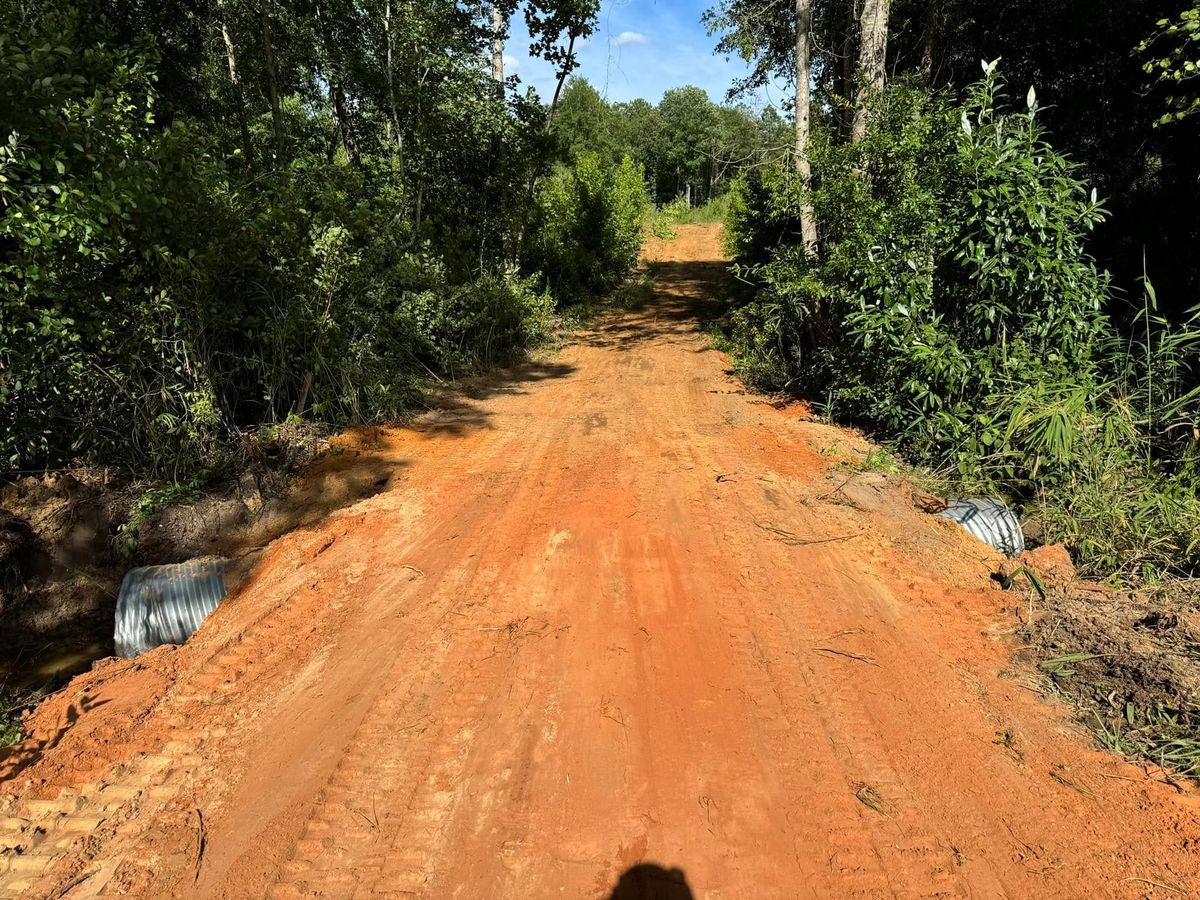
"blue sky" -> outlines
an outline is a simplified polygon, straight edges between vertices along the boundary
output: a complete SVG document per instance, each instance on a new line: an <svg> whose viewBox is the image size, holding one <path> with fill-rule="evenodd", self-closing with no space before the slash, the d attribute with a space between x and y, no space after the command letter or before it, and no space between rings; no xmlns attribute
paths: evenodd
<svg viewBox="0 0 1200 900"><path fill-rule="evenodd" d="M738 58L727 60L713 52L717 38L709 36L699 18L712 3L707 0L603 0L596 31L579 52L580 67L575 74L585 77L611 101L627 101L640 96L656 103L667 89L693 83L707 90L711 99L721 103L733 81L747 73L747 67ZM532 84L546 102L554 95L554 79L551 67L528 56L528 38L523 19L518 11L507 47L507 74L517 74L524 84ZM756 105L780 104L784 99L780 88L772 88L757 99Z"/></svg>

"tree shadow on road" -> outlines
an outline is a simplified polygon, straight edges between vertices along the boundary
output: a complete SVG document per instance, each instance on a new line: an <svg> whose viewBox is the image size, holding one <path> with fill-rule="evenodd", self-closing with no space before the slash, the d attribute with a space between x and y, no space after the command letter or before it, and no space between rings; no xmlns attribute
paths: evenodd
<svg viewBox="0 0 1200 900"><path fill-rule="evenodd" d="M524 394L539 384L571 376L575 367L558 361L527 359L457 384L427 398L428 413L388 428L366 425L351 426L334 440L335 446L297 471L282 463L275 467L267 456L248 461L245 470L193 500L170 506L152 515L141 525L133 554L123 555L118 543L127 507L111 503L104 489L61 475L56 483L64 487L39 489L65 509L61 516L67 523L54 538L30 543L39 558L24 567L28 572L12 590L0 583L0 684L7 679L24 687L53 690L113 651L113 627L118 590L123 574L134 565L172 564L210 555L248 560L247 573L259 557L250 555L296 529L319 528L326 520L393 488L413 462L406 448L389 450L386 434L414 432L457 439L493 427L491 411L483 402L498 396Z"/></svg>
<svg viewBox="0 0 1200 900"><path fill-rule="evenodd" d="M682 869L677 868L665 869L655 864L644 863L632 867L622 874L607 900L696 900Z"/></svg>
<svg viewBox="0 0 1200 900"><path fill-rule="evenodd" d="M695 339L695 335L727 311L728 263L721 260L654 262L655 295L653 299L639 309L605 318L578 337L578 342L587 346L624 351L632 350L644 343Z"/></svg>

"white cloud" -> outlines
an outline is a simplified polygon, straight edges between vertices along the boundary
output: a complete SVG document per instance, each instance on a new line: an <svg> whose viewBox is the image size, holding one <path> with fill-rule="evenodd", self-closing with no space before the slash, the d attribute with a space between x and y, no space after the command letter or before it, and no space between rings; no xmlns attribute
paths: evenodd
<svg viewBox="0 0 1200 900"><path fill-rule="evenodd" d="M520 67L520 61L515 57L507 54L503 56L503 62L506 70L511 71L517 71Z"/></svg>
<svg viewBox="0 0 1200 900"><path fill-rule="evenodd" d="M617 46L621 46L647 43L647 36L641 33L632 31L624 31L617 36L616 41Z"/></svg>

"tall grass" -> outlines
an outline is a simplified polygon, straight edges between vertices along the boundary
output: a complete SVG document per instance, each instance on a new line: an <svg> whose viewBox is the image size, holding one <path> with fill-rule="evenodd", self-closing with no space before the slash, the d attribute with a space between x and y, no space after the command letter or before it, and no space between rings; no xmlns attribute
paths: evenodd
<svg viewBox="0 0 1200 900"><path fill-rule="evenodd" d="M716 224L725 222L729 214L731 199L731 194L727 192L717 196L700 206L691 207L685 198L679 198L672 202L655 208L649 217L648 224L651 234L661 239L670 239L675 236L674 227L682 225Z"/></svg>
<svg viewBox="0 0 1200 900"><path fill-rule="evenodd" d="M1022 449L1028 469L1026 480L1033 494L1028 510L1040 520L1049 538L1073 547L1084 575L1150 579L1163 572L1200 573L1200 385L1200 310L1178 325L1171 324L1155 312L1153 287L1147 282L1146 301L1125 334L1110 332L1101 348L1099 378L1028 386L1008 398L1011 406L1007 436Z"/></svg>

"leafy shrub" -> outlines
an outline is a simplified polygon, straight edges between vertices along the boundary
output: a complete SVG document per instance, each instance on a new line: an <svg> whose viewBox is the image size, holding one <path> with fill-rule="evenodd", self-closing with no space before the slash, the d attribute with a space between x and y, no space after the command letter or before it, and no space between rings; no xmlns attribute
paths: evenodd
<svg viewBox="0 0 1200 900"><path fill-rule="evenodd" d="M291 95L281 106L287 140L253 173L240 145L232 155L210 127L181 115L168 126L156 122L158 53L151 44L117 42L102 19L81 15L68 2L47 4L35 17L0 12L0 150L0 463L16 469L79 457L185 480L218 464L234 431L302 413L330 422L391 419L412 405L428 373L456 375L499 363L547 336L552 303L533 280L502 277L502 246L524 213L514 200L526 187L531 163L516 161L498 173L483 165L495 136L519 148L532 112L523 101L510 110L476 66L451 66L452 86L465 95L478 87L481 103L446 109L438 123L478 138L446 143L413 197L393 147L365 148L356 161L329 149L332 115ZM606 236L601 255L575 274L603 284L624 273L642 189L629 165L603 175L587 224ZM250 120L236 142L271 144L268 119ZM481 205L493 211L488 218L464 215Z"/></svg>
<svg viewBox="0 0 1200 900"><path fill-rule="evenodd" d="M514 349L534 347L549 338L552 320L553 302L547 291L536 289L536 278L508 281L498 276L487 276L475 282L458 287L433 289L407 295L399 313L408 331L416 336L416 354L432 368L453 376L472 373L508 360Z"/></svg>
<svg viewBox="0 0 1200 900"><path fill-rule="evenodd" d="M212 385L180 333L180 314L163 275L171 249L164 245L165 202L192 173L176 152L183 139L183 128L154 131L152 81L156 56L149 47L114 47L92 41L80 14L53 7L45 11L37 30L17 30L0 37L0 245L5 250L0 262L0 456L13 467L90 451L108 456L154 454L159 448L209 444L220 421Z"/></svg>
<svg viewBox="0 0 1200 900"><path fill-rule="evenodd" d="M750 171L740 179L731 202L727 239L755 293L731 318L738 366L749 378L770 387L801 387L824 398L830 412L885 436L915 461L956 470L960 479L1006 491L1037 506L1052 535L1066 540L1080 552L1086 569L1131 572L1143 567L1200 567L1193 534L1200 518L1189 442L1177 440L1196 398L1182 389L1195 356L1196 329L1173 332L1147 321L1147 351L1137 360L1118 339L1103 310L1109 299L1107 278L1084 252L1084 237L1104 216L1094 191L1087 191L1073 164L1049 145L1037 120L1037 98L1031 89L1023 111L1004 111L1003 81L991 66L961 104L901 83L876 99L869 136L859 145L838 144L823 130L811 146L816 184L810 198L822 233L818 257L808 258L799 242L802 187L789 166ZM1170 390L1158 372L1173 369Z"/></svg>
<svg viewBox="0 0 1200 900"><path fill-rule="evenodd" d="M607 293L622 281L638 262L643 236L642 224L650 203L641 170L628 157L618 166L607 166L596 153L580 153L570 167L561 167L541 184L531 250L527 260L527 271L540 273L559 304L578 302Z"/></svg>
<svg viewBox="0 0 1200 900"><path fill-rule="evenodd" d="M820 139L813 152L819 186L812 201L825 235L822 260L809 261L796 241L801 193L797 178L785 167L754 174L740 187L734 203L731 242L763 288L754 305L737 316L740 341L751 351L760 379L801 379L826 391L832 411L898 437L906 450L920 457L959 460L967 467L996 447L1005 424L990 417L991 398L1014 382L1035 382L1047 374L1086 371L1103 322L1099 312L1106 282L1082 250L1083 234L1101 215L1066 160L1045 143L1033 112L997 114L998 77L993 74L976 87L963 108L900 85L880 99L868 140L854 147Z"/></svg>

